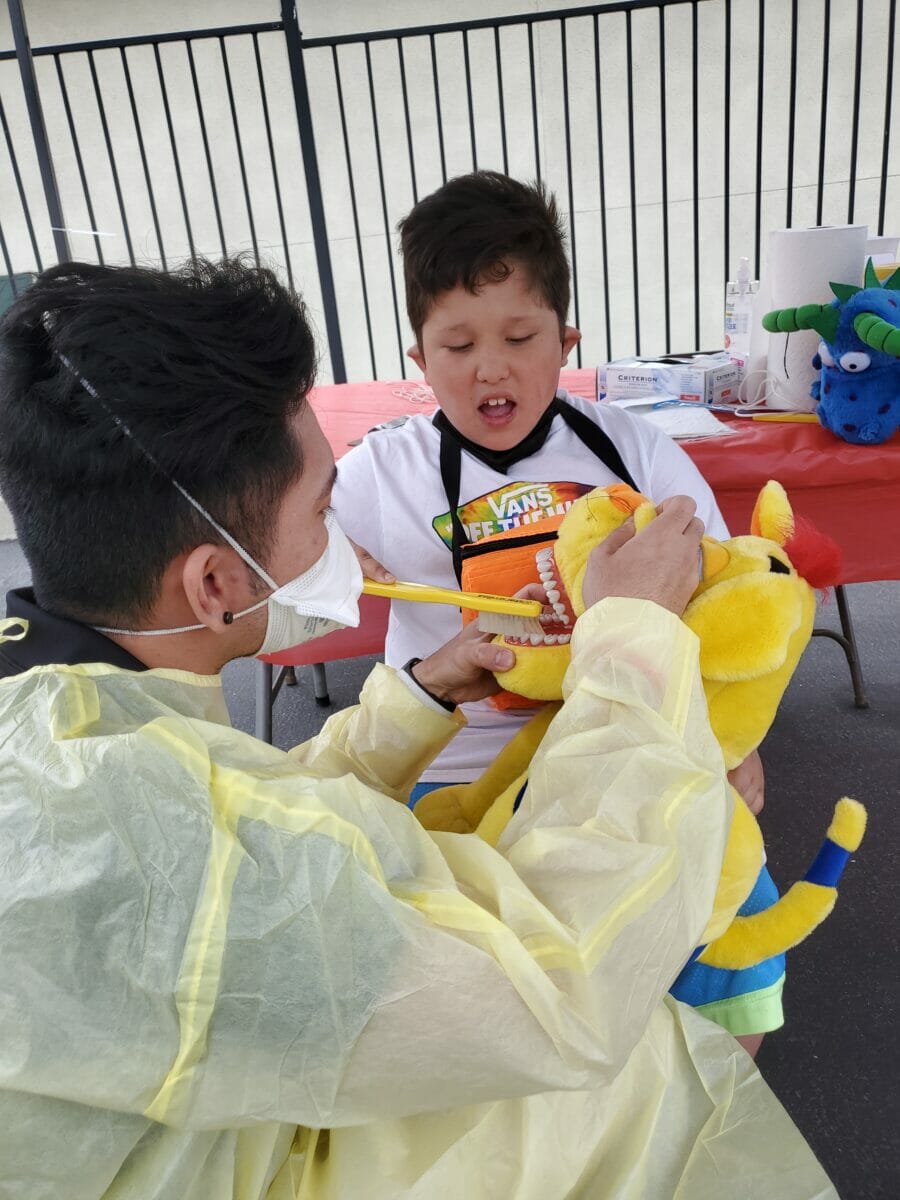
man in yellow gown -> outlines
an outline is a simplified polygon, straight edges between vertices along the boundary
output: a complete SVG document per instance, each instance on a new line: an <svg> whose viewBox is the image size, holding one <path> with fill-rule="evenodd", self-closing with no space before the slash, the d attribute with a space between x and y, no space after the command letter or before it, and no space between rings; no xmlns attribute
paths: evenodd
<svg viewBox="0 0 900 1200"><path fill-rule="evenodd" d="M834 1197L826 1176L745 1053L725 1032L665 994L708 923L732 805L721 754L708 726L694 636L678 619L695 583L700 527L690 501L675 498L639 539L622 530L593 554L583 585L587 610L574 633L565 702L535 758L527 794L496 850L477 838L425 832L404 803L413 781L461 725L454 704L487 694L510 658L472 630L403 672L376 666L355 707L335 715L311 741L286 754L229 727L218 671L233 658L286 647L355 620L360 567L328 510L334 460L307 402L316 356L302 304L261 269L200 263L174 274L63 263L43 274L0 325L0 482L33 573L33 588L10 593L0 644L0 1188L4 1200L283 1200L295 1198L505 1200Z"/></svg>

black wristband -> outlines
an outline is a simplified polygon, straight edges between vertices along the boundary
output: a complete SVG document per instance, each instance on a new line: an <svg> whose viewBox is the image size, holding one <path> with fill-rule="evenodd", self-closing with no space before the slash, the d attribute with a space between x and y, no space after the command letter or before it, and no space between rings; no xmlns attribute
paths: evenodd
<svg viewBox="0 0 900 1200"><path fill-rule="evenodd" d="M445 700L435 695L418 680L413 673L413 668L421 662L421 658L413 657L400 669L404 672L408 674L418 688L428 696L432 700L437 703L449 713L454 712L457 706L454 702Z"/></svg>

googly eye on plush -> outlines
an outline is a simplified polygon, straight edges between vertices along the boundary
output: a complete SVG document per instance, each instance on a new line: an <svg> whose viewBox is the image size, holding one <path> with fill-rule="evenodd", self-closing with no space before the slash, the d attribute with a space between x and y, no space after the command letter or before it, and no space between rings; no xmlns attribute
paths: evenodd
<svg viewBox="0 0 900 1200"><path fill-rule="evenodd" d="M834 366L835 361L828 346L824 341L820 341L818 348L818 354L823 364L830 367Z"/></svg>
<svg viewBox="0 0 900 1200"><path fill-rule="evenodd" d="M842 369L847 372L856 373L866 370L870 365L871 359L869 355L863 352L849 352L842 355L839 360L839 364Z"/></svg>

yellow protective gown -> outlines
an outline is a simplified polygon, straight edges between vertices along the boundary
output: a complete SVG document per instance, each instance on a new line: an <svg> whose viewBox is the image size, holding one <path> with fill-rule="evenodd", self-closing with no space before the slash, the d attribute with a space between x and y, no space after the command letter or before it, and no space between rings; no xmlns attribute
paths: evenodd
<svg viewBox="0 0 900 1200"><path fill-rule="evenodd" d="M425 832L402 802L421 770L455 732L459 720L427 709L386 667L376 667L356 707L333 717L318 736L289 755L230 729L218 679L165 670L133 673L109 666L41 667L0 682L0 1196L5 1200L295 1200L394 1200L555 1200L570 1196L651 1200L835 1196L825 1174L743 1050L722 1030L665 995L709 919L731 811L721 755L708 727L694 635L670 614L647 602L606 600L578 622L564 705L534 761L528 793L496 851L479 838Z"/></svg>

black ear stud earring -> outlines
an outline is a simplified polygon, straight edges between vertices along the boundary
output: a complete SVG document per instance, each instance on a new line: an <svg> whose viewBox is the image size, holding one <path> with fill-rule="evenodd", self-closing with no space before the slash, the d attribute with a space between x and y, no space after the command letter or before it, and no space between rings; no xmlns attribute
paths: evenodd
<svg viewBox="0 0 900 1200"><path fill-rule="evenodd" d="M229 611L225 611L223 615L223 621L225 625L232 625L234 618L234 614Z"/></svg>

